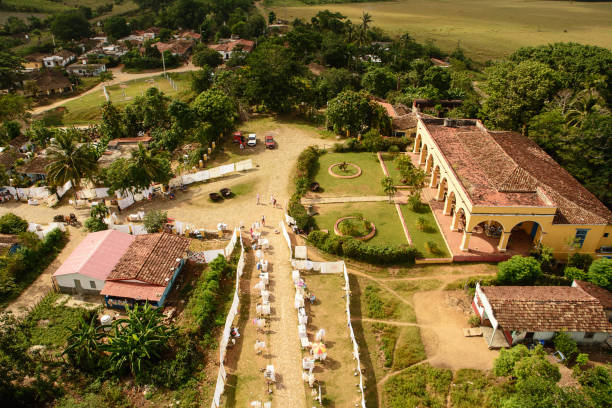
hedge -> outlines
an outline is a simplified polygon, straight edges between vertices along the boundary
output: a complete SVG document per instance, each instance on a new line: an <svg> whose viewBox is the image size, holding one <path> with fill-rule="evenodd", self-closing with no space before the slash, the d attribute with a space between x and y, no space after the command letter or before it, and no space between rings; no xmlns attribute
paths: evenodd
<svg viewBox="0 0 612 408"><path fill-rule="evenodd" d="M421 255L417 249L411 246L383 246L366 244L351 237L343 237L326 233L322 231L313 231L308 236L308 242L319 249L332 254L342 256L356 260L376 264L413 264L416 258Z"/></svg>
<svg viewBox="0 0 612 408"><path fill-rule="evenodd" d="M18 234L26 231L28 226L28 222L22 218L12 213L8 213L0 216L0 233L7 234Z"/></svg>
<svg viewBox="0 0 612 408"><path fill-rule="evenodd" d="M287 212L293 218L294 218L299 229L306 231L314 226L314 220L308 214L305 208L300 202L301 197L307 192L313 179L315 173L318 167L318 159L321 154L326 152L314 146L310 146L298 155L296 179L294 180L296 191L289 201Z"/></svg>
<svg viewBox="0 0 612 408"><path fill-rule="evenodd" d="M366 134L361 142L354 138L350 138L342 143L335 143L333 148L334 152L340 153L351 152L373 152L394 150L401 151L406 151L406 148L411 144L410 139L403 137L383 137L379 135L370 135Z"/></svg>

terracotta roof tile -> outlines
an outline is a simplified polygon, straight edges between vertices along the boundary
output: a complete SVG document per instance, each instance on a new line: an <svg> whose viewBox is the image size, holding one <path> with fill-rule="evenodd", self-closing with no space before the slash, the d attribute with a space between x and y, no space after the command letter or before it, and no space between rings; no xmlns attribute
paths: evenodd
<svg viewBox="0 0 612 408"><path fill-rule="evenodd" d="M190 240L186 238L170 234L163 233L147 234L138 236L119 261L106 280L113 281L132 280L144 282L165 287L174 273L190 244Z"/></svg>
<svg viewBox="0 0 612 408"><path fill-rule="evenodd" d="M495 318L504 329L530 332L539 331L559 331L612 332L612 326L608 321L601 303L595 298L582 290L572 287L546 286L497 286L481 288L492 307Z"/></svg>
<svg viewBox="0 0 612 408"><path fill-rule="evenodd" d="M612 293L604 288L600 287L589 282L575 280L575 285L580 289L599 300L599 301L605 309L612 309Z"/></svg>

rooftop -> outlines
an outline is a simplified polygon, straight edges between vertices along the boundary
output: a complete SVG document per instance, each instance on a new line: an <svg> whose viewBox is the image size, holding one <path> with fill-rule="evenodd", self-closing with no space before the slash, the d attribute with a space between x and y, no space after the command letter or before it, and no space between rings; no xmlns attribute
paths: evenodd
<svg viewBox="0 0 612 408"><path fill-rule="evenodd" d="M55 276L71 274L81 274L93 278L101 280L105 280L117 263L127 250L131 243L135 240L134 236L114 230L106 230L88 234L75 249L53 275Z"/></svg>
<svg viewBox="0 0 612 408"><path fill-rule="evenodd" d="M241 46L243 51L247 52L251 52L254 47L254 41L247 40L241 39L235 40L229 40L229 41L217 44L209 45L209 48L213 49L219 52L229 52L233 51L235 47Z"/></svg>
<svg viewBox="0 0 612 408"><path fill-rule="evenodd" d="M573 287L547 286L489 286L480 288L486 296L493 309L494 315L500 325L507 330L525 331L529 332L540 331L561 331L612 332L612 326L608 321L601 303L597 299L580 289Z"/></svg>
<svg viewBox="0 0 612 408"><path fill-rule="evenodd" d="M156 233L137 236L134 241L116 265L108 277L108 281L137 281L136 283L145 283L166 287L190 244L190 239L166 233Z"/></svg>
<svg viewBox="0 0 612 408"><path fill-rule="evenodd" d="M22 165L16 168L17 172L24 174L39 174L46 175L47 173L46 166L51 163L51 159L45 155L41 154L33 157L28 161Z"/></svg>
<svg viewBox="0 0 612 408"><path fill-rule="evenodd" d="M151 142L152 138L153 137L147 136L137 136L139 137L123 138L118 138L110 140L108 144L109 147L115 147L121 144L124 145L128 144L132 144L136 145L140 143L146 143L144 144Z"/></svg>
<svg viewBox="0 0 612 408"><path fill-rule="evenodd" d="M612 293L604 288L600 287L589 282L574 280L573 286L577 287L598 300L602 305L606 309L612 309Z"/></svg>
<svg viewBox="0 0 612 408"><path fill-rule="evenodd" d="M31 80L35 81L39 91L45 91L54 89L65 88L71 87L72 85L68 79L61 73L55 70L41 70L43 71L33 72L29 75L26 75L26 80Z"/></svg>
<svg viewBox="0 0 612 408"><path fill-rule="evenodd" d="M557 207L554 223L589 224L606 224L612 222L612 212L539 147L535 142L515 132L501 132L489 131L477 120L455 120L454 126L444 126L444 119L420 118L462 184L473 204L485 206L514 206Z"/></svg>
<svg viewBox="0 0 612 408"><path fill-rule="evenodd" d="M193 45L192 41L184 40L177 40L170 42L166 43L160 42L155 43L154 45L158 50L161 54L166 51L169 51L174 54L182 55L186 53Z"/></svg>

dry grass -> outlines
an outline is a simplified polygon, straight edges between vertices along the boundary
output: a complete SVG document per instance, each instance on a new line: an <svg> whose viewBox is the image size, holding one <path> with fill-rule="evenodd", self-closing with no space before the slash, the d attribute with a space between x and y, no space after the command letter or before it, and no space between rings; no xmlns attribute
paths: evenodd
<svg viewBox="0 0 612 408"><path fill-rule="evenodd" d="M471 58L482 61L507 55L519 47L537 45L555 42L576 42L612 48L612 2L565 2L517 0L508 0L493 2L470 0L449 1L445 0L401 0L389 2L335 4L289 7L272 7L278 17L291 20L297 17L308 20L320 10L328 9L348 16L354 23L358 23L363 11L368 12L373 17L373 26L378 26L395 36L407 31L419 41L433 40L444 51L452 51L459 43Z"/></svg>

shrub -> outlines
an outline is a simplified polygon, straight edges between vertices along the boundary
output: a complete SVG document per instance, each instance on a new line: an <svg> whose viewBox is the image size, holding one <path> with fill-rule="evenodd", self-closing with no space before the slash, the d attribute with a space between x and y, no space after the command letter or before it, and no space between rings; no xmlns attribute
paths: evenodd
<svg viewBox="0 0 612 408"><path fill-rule="evenodd" d="M28 222L22 218L12 213L7 213L0 217L0 233L7 234L18 234L26 231L28 226Z"/></svg>
<svg viewBox="0 0 612 408"><path fill-rule="evenodd" d="M578 349L576 341L563 332L558 332L555 336L553 340L554 345L556 350L561 352L567 360L571 360L575 356L578 354Z"/></svg>
<svg viewBox="0 0 612 408"><path fill-rule="evenodd" d="M475 314L472 314L468 320L468 323L473 327L479 327L481 323L481 320L479 316Z"/></svg>
<svg viewBox="0 0 612 408"><path fill-rule="evenodd" d="M567 266L575 267L584 271L588 270L593 261L593 257L589 254L578 253L574 253L569 257Z"/></svg>
<svg viewBox="0 0 612 408"><path fill-rule="evenodd" d="M441 253L442 252L439 247L437 243L433 241L427 241L426 244L426 249L432 254L437 255Z"/></svg>
<svg viewBox="0 0 612 408"><path fill-rule="evenodd" d="M334 234L325 233L321 231L313 231L308 236L308 242L312 245L324 251L329 253L354 259L360 261L376 264L410 264L414 263L415 258L420 255L417 249L411 246L380 246L367 244L350 237L341 237Z"/></svg>
<svg viewBox="0 0 612 408"><path fill-rule="evenodd" d="M424 204L422 203L420 193L416 192L409 196L408 203L408 204L412 211L417 212L417 213L422 212L424 208Z"/></svg>
<svg viewBox="0 0 612 408"><path fill-rule="evenodd" d="M155 233L160 231L167 221L167 212L164 212L156 210L153 210L145 214L143 221L145 229L149 233Z"/></svg>
<svg viewBox="0 0 612 408"><path fill-rule="evenodd" d="M85 220L84 227L90 232L94 232L106 230L108 229L108 225L102 220L98 218L90 217Z"/></svg>
<svg viewBox="0 0 612 408"><path fill-rule="evenodd" d="M310 146L303 151L302 151L298 157L297 164L297 177L306 177L310 182L317 168L319 156L324 152L315 146Z"/></svg>
<svg viewBox="0 0 612 408"><path fill-rule="evenodd" d="M429 229L429 225L427 220L425 217L419 216L417 219L417 225L420 231L425 231Z"/></svg>
<svg viewBox="0 0 612 408"><path fill-rule="evenodd" d="M305 207L297 200L292 198L288 206L288 214L295 219L298 228L305 231L308 231L312 225L313 221L312 217L309 216Z"/></svg>
<svg viewBox="0 0 612 408"><path fill-rule="evenodd" d="M395 145L391 145L388 149L388 152L393 153L398 153L400 150L398 146L394 144Z"/></svg>
<svg viewBox="0 0 612 408"><path fill-rule="evenodd" d="M594 261L589 268L587 275L587 280L592 283L596 285L604 288L608 290L608 291L612 291L612 259L606 258L601 258Z"/></svg>
<svg viewBox="0 0 612 408"><path fill-rule="evenodd" d="M534 257L524 257L519 255L515 255L507 261L499 263L498 266L497 280L501 283L512 284L530 284L536 281L542 274L540 264Z"/></svg>
<svg viewBox="0 0 612 408"><path fill-rule="evenodd" d="M564 276L569 279L574 280L586 280L587 273L583 270L573 266L566 266L564 270Z"/></svg>

